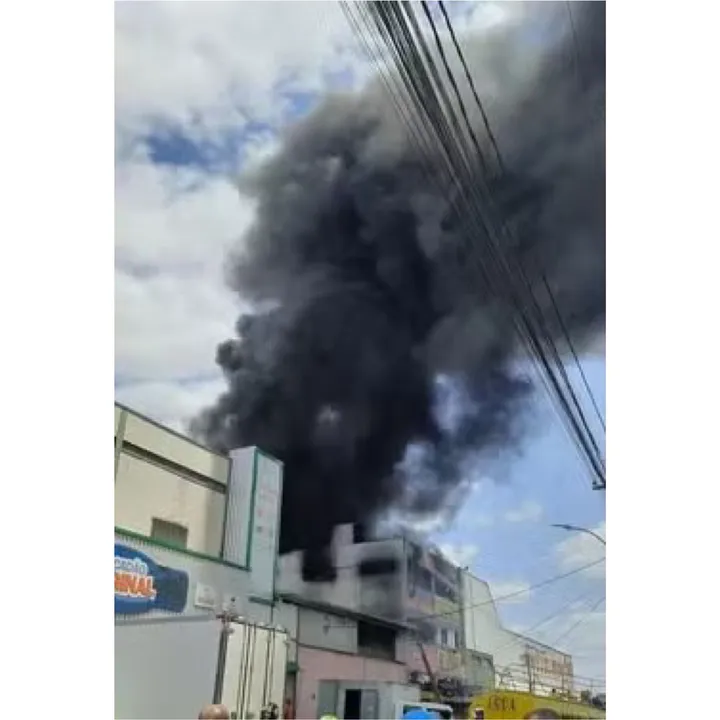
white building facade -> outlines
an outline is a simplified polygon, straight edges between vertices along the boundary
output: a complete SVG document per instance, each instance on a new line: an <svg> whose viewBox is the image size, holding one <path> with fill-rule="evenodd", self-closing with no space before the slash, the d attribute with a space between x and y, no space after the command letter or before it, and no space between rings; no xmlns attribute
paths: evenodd
<svg viewBox="0 0 720 720"><path fill-rule="evenodd" d="M537 694L573 693L573 669L571 656L522 635L513 632L503 627L488 583L462 570L463 620L464 643L467 652L492 657L494 669L496 687L533 692Z"/></svg>
<svg viewBox="0 0 720 720"><path fill-rule="evenodd" d="M218 653L219 612L226 610L241 615L246 628L276 628L293 615L275 601L283 465L255 448L240 449L224 457L126 408L115 405L115 718L195 716L199 708L211 701ZM294 672L294 654L289 652L288 676ZM284 666L276 682L286 683ZM158 675L159 665L166 669Z"/></svg>

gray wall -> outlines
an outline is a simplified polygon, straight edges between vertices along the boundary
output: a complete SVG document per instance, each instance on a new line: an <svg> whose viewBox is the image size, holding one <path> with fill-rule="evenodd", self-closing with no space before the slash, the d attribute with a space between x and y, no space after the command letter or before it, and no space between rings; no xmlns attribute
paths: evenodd
<svg viewBox="0 0 720 720"><path fill-rule="evenodd" d="M295 552L280 557L278 590L283 593L295 595L304 599L361 613L365 613L392 620L403 620L405 615L403 574L404 562L403 540L399 539L354 544L336 543L334 548L335 564L339 571L336 583L304 583L301 576L302 552ZM393 557L398 562L399 572L395 575L374 578L360 577L357 572L357 565L361 560L378 557ZM342 525L338 531L338 535L344 535Z"/></svg>
<svg viewBox="0 0 720 720"><path fill-rule="evenodd" d="M298 640L300 644L312 647L351 653L357 653L357 622L351 619L346 618L305 608L299 608L298 613L299 624L298 629Z"/></svg>

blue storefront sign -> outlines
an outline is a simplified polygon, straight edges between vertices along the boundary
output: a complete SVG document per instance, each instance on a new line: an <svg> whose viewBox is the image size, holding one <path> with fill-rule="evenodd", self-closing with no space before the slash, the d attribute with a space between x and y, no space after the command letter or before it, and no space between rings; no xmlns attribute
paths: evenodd
<svg viewBox="0 0 720 720"><path fill-rule="evenodd" d="M189 578L186 572L170 568L160 565L147 555L134 548L115 543L115 614L130 615L146 613L152 610L162 610L175 613L182 613L186 607L189 585Z"/></svg>

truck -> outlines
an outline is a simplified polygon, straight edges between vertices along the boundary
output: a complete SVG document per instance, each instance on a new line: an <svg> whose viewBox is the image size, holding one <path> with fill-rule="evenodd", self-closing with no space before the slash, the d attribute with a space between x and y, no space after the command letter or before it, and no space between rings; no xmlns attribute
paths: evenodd
<svg viewBox="0 0 720 720"><path fill-rule="evenodd" d="M453 717L450 706L438 703L420 701L420 691L418 686L393 683L324 680L319 682L318 695L318 717L331 716L345 720L375 720L395 718L402 719L408 711L422 709L430 712L440 720L449 720Z"/></svg>
<svg viewBox="0 0 720 720"><path fill-rule="evenodd" d="M150 616L139 618L116 618L115 641L115 718L119 720L149 718L160 720L197 717L201 708L210 703L221 703L228 708L233 718L260 718L262 711L272 705L282 710L289 639L286 631L279 627L250 622L232 613L224 612L218 615Z"/></svg>
<svg viewBox="0 0 720 720"><path fill-rule="evenodd" d="M575 698L556 696L541 696L527 692L499 690L475 696L471 702L468 716L469 720L507 720L543 718L551 719L602 720L605 716L605 711L590 704L579 702Z"/></svg>

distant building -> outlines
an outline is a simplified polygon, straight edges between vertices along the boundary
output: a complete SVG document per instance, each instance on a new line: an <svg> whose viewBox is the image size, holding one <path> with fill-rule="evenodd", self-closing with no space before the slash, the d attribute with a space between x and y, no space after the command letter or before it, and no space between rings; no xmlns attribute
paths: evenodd
<svg viewBox="0 0 720 720"><path fill-rule="evenodd" d="M511 689L531 691L541 694L560 693L571 693L573 689L573 668L571 656L529 638L513 632L503 627L488 583L463 570L462 581L464 642L469 656L492 657L496 686Z"/></svg>

